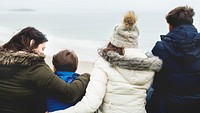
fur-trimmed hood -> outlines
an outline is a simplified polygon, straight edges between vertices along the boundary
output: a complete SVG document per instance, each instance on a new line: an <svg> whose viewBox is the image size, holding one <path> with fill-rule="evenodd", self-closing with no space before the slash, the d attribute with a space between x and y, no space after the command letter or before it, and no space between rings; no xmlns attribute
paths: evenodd
<svg viewBox="0 0 200 113"><path fill-rule="evenodd" d="M44 61L45 56L44 54L28 53L30 52L20 51L16 52L10 51L0 51L0 65L7 66L30 66L38 62L43 61Z"/></svg>
<svg viewBox="0 0 200 113"><path fill-rule="evenodd" d="M110 65L114 67L115 66L117 66L124 69L135 70L152 70L158 72L162 67L162 59L161 61L158 57L151 55L153 54L147 53L146 54L148 58L141 58L137 57L133 58L125 56L119 55L118 53L111 51L110 51L104 56L102 57L107 60L110 64Z"/></svg>

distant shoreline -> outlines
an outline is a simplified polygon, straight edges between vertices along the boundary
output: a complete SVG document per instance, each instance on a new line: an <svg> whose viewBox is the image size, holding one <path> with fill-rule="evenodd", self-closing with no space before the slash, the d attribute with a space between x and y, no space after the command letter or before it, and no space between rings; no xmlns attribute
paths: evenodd
<svg viewBox="0 0 200 113"><path fill-rule="evenodd" d="M7 11L11 11L22 12L34 12L35 10L34 9L24 8L22 9L10 9Z"/></svg>

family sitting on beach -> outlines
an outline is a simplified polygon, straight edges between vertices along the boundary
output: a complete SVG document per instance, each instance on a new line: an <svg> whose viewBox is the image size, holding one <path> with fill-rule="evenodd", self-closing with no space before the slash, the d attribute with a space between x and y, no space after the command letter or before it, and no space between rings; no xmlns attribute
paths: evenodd
<svg viewBox="0 0 200 113"><path fill-rule="evenodd" d="M179 6L169 12L165 18L169 26L169 32L165 35L161 35L161 40L156 43L151 52L144 52L138 48L138 43L139 31L136 24L137 22L136 14L132 11L128 11L123 18L122 22L114 26L113 33L107 46L98 50L99 57L95 62L91 73L86 73L80 74L76 73L78 65L78 57L73 51L67 50L61 50L52 57L53 71L44 61L45 56L43 52L46 46L48 40L42 32L32 27L27 27L23 29L15 35L6 43L0 46L0 113L43 113L47 112L58 113L200 113L199 107L200 103L200 35L193 24L193 17L195 13L191 7L185 6Z"/></svg>

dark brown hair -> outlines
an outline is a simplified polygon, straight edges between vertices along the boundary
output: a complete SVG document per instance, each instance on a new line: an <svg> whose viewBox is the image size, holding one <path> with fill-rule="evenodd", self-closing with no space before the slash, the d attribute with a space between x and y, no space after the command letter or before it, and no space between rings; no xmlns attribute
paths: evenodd
<svg viewBox="0 0 200 113"><path fill-rule="evenodd" d="M38 30L33 27L27 27L23 29L18 33L11 38L9 42L8 42L1 47L4 47L2 48L6 50L19 51L24 51L33 52L33 49L38 47L38 45L44 42L47 42L48 41L44 34ZM35 41L32 46L31 44L30 46L30 41L33 39Z"/></svg>
<svg viewBox="0 0 200 113"><path fill-rule="evenodd" d="M63 50L59 52L53 56L53 58L52 62L57 72L58 71L64 71L75 72L77 70L78 64L78 58L76 54L72 51L67 50Z"/></svg>
<svg viewBox="0 0 200 113"><path fill-rule="evenodd" d="M103 57L105 57L106 56L108 51L113 51L121 55L124 55L124 48L120 48L115 46L109 42L107 46L105 47L107 48L102 48L98 50L98 54Z"/></svg>
<svg viewBox="0 0 200 113"><path fill-rule="evenodd" d="M193 9L193 8L186 6L182 6L178 7L172 10L167 14L166 19L167 23L168 23L174 27L185 24L193 24L193 17L195 14L194 10Z"/></svg>

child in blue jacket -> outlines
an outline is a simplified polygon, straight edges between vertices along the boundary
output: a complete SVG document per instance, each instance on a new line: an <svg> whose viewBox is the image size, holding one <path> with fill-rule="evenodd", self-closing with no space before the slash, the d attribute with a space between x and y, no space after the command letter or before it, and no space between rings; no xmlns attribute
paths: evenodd
<svg viewBox="0 0 200 113"><path fill-rule="evenodd" d="M55 74L63 80L68 83L70 83L80 75L74 72L77 70L78 64L78 58L76 54L72 51L66 50L62 50L53 56L52 62L54 67ZM47 100L47 111L49 112L53 112L53 111L65 109L76 104L81 98L74 103L70 103L65 101L66 100L60 100L58 95L57 99L50 96L48 96L46 102Z"/></svg>

